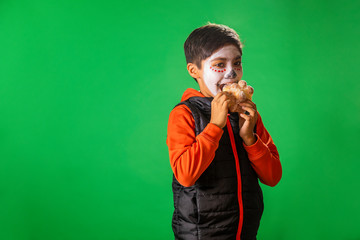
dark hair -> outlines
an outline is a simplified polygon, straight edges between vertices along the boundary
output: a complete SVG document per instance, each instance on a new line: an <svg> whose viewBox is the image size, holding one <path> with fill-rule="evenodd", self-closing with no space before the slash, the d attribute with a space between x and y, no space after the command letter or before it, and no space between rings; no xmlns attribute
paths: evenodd
<svg viewBox="0 0 360 240"><path fill-rule="evenodd" d="M213 53L220 48L226 45L232 44L236 46L239 50L242 56L242 49L243 45L240 40L240 38L236 31L229 27L225 25L220 24L216 24L208 22L207 24L192 31L186 40L184 44L184 48L186 60L187 63L194 63L197 67L201 69L201 61L209 57Z"/></svg>

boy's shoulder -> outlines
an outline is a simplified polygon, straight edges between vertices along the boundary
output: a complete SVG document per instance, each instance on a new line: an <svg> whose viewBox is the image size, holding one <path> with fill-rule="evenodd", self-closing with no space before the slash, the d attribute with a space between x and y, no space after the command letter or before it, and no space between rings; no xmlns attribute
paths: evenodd
<svg viewBox="0 0 360 240"><path fill-rule="evenodd" d="M192 88L189 88L184 91L184 92L179 103L176 104L171 111L170 115L171 114L178 113L178 114L189 113L191 114L191 110L189 108L185 103L189 98L194 97L204 97L204 96L201 92L196 90Z"/></svg>
<svg viewBox="0 0 360 240"><path fill-rule="evenodd" d="M172 124L178 125L182 125L184 124L188 126L194 127L194 119L192 113L190 109L186 104L181 104L190 98L193 97L204 97L202 93L192 88L187 88L184 92L179 103L174 106L170 113L169 118L169 125L174 125Z"/></svg>
<svg viewBox="0 0 360 240"><path fill-rule="evenodd" d="M178 123L184 121L184 120L189 123L190 122L194 122L193 116L191 111L189 107L187 105L183 104L180 104L184 101L182 101L173 108L170 113L169 118L169 124L172 123Z"/></svg>

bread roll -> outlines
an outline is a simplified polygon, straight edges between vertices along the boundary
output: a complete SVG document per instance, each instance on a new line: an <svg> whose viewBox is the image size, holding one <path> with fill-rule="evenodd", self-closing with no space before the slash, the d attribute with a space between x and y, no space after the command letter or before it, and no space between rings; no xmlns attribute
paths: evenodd
<svg viewBox="0 0 360 240"><path fill-rule="evenodd" d="M246 81L242 80L241 80L237 83L233 83L227 84L223 87L222 91L226 93L226 94L230 99L229 106L229 110L232 112L244 112L239 105L239 103L246 101L247 99L252 100L252 96L254 92L254 91L253 87L249 86Z"/></svg>

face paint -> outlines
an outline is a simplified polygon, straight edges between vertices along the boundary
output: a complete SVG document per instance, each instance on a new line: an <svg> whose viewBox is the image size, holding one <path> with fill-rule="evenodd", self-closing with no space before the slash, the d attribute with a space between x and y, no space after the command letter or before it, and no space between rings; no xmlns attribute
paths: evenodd
<svg viewBox="0 0 360 240"><path fill-rule="evenodd" d="M225 79L228 79L231 78L229 79L236 78L237 75L235 71L234 70L233 68L229 73L224 76Z"/></svg>
<svg viewBox="0 0 360 240"><path fill-rule="evenodd" d="M204 65L203 75L203 79L206 85L209 90L214 96L221 91L221 85L231 82L238 82L241 78L243 74L241 64L241 56L240 52L236 46L232 45L228 45L221 48L212 54L209 58L205 60Z"/></svg>

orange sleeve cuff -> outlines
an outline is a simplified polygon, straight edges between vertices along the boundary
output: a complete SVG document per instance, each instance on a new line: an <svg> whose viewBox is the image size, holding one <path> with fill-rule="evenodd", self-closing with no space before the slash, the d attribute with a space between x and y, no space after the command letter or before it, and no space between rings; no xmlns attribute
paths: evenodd
<svg viewBox="0 0 360 240"><path fill-rule="evenodd" d="M268 148L267 146L255 132L254 135L256 135L257 139L255 143L251 145L246 145L243 141L243 145L248 154L249 160L256 160L260 158L266 154L268 150Z"/></svg>

